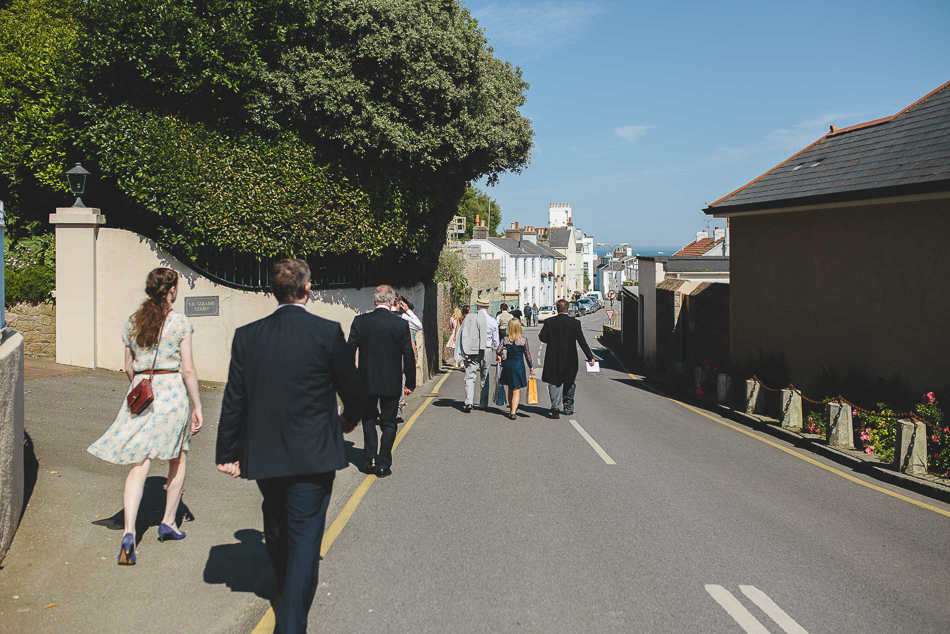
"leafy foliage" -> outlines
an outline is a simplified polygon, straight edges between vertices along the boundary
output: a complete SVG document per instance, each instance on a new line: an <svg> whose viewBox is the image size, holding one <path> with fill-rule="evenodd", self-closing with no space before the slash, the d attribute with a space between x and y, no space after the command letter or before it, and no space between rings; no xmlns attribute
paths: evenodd
<svg viewBox="0 0 950 634"><path fill-rule="evenodd" d="M449 219L471 181L519 171L528 163L532 136L530 122L519 114L528 86L518 69L496 58L476 22L457 0L229 0L14 0L0 11L0 125L11 132L0 141L0 194L24 221L43 219L54 204L68 201L61 174L68 164L78 159L94 173L85 201L108 210L110 221L148 233L180 252L194 245L211 245L257 255L327 255L353 253L373 257L388 249L429 253L431 272Z"/></svg>
<svg viewBox="0 0 950 634"><path fill-rule="evenodd" d="M466 217L466 230L463 239L471 239L473 234L472 228L476 225L476 218L485 223L489 226L489 236L499 236L498 228L502 220L501 210L498 204L478 188L468 185L459 204L457 215Z"/></svg>
<svg viewBox="0 0 950 634"><path fill-rule="evenodd" d="M54 260L55 250L51 233L39 237L16 240L4 235L4 259L5 305L10 306L21 302L38 303L51 300L50 294L55 285L55 269Z"/></svg>
<svg viewBox="0 0 950 634"><path fill-rule="evenodd" d="M464 260L459 253L443 249L440 255L438 267L434 278L436 282L448 282L451 286L451 301L453 307L467 305L471 298L472 290L468 283L465 268Z"/></svg>

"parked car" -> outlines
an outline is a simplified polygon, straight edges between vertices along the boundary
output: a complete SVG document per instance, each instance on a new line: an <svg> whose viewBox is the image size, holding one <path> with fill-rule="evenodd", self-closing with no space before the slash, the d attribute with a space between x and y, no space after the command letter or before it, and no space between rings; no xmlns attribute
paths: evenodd
<svg viewBox="0 0 950 634"><path fill-rule="evenodd" d="M579 317L583 316L587 314L586 308L577 301L571 301L569 304L569 315L575 317Z"/></svg>
<svg viewBox="0 0 950 634"><path fill-rule="evenodd" d="M547 305L539 307L538 312L538 322L540 323L545 321L549 317L557 316L556 309L554 306Z"/></svg>
<svg viewBox="0 0 950 634"><path fill-rule="evenodd" d="M587 297L593 299L598 305L603 306L603 294L599 291L589 291L586 296Z"/></svg>
<svg viewBox="0 0 950 634"><path fill-rule="evenodd" d="M580 298L577 303L580 306L584 308L586 314L593 313L597 310L596 304L593 299L587 298Z"/></svg>

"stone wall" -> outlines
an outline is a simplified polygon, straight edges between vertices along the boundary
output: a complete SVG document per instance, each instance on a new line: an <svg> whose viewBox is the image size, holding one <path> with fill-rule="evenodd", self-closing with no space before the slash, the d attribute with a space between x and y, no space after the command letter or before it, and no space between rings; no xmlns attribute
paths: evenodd
<svg viewBox="0 0 950 634"><path fill-rule="evenodd" d="M497 259L465 259L465 274L472 291L470 303L474 305L477 299L482 299L491 302L500 302L502 299L500 273L501 261Z"/></svg>
<svg viewBox="0 0 950 634"><path fill-rule="evenodd" d="M42 304L34 305L26 303L12 305L5 313L8 326L23 335L26 355L34 357L55 357L56 330L55 325L55 306L51 304Z"/></svg>

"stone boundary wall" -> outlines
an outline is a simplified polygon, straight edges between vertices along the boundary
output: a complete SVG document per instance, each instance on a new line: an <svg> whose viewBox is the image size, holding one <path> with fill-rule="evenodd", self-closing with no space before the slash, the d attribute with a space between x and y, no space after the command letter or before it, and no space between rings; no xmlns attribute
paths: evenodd
<svg viewBox="0 0 950 634"><path fill-rule="evenodd" d="M5 313L8 326L23 335L25 355L33 357L40 357L55 358L56 327L56 318L55 305L46 303L34 305L27 303L19 303L8 308Z"/></svg>

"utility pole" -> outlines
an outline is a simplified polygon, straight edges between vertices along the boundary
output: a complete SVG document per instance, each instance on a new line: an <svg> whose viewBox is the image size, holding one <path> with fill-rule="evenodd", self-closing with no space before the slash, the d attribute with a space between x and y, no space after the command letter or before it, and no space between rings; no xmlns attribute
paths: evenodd
<svg viewBox="0 0 950 634"><path fill-rule="evenodd" d="M489 232L488 234L490 237L491 233L491 202L490 197L486 196L488 204L488 224L487 224Z"/></svg>

